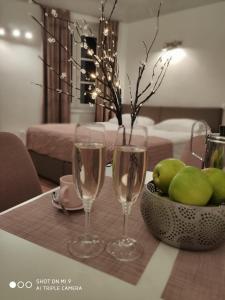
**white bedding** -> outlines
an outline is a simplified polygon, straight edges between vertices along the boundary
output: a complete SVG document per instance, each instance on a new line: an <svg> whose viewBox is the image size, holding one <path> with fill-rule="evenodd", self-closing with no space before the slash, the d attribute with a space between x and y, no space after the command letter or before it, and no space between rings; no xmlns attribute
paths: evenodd
<svg viewBox="0 0 225 300"><path fill-rule="evenodd" d="M148 136L154 136L167 139L170 140L173 145L173 157L179 159L180 159L185 145L190 138L191 136L191 132L171 131L157 129L156 130L154 125L150 126L146 126L148 134ZM118 126L118 125L113 123L107 122L98 122L105 126L106 130L117 130Z"/></svg>
<svg viewBox="0 0 225 300"><path fill-rule="evenodd" d="M155 129L154 126L150 126L148 127L147 128L149 137L150 136L155 136L163 138L170 140L173 145L173 157L179 159L180 159L184 148L185 144L190 140L191 134L190 132L170 131Z"/></svg>

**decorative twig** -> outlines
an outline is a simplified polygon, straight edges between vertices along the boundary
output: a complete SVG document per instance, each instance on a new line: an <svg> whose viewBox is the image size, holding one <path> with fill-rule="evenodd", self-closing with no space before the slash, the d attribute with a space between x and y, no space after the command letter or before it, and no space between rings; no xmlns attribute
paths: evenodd
<svg viewBox="0 0 225 300"><path fill-rule="evenodd" d="M156 28L154 36L149 46L147 46L147 44L144 40L143 43L145 51L145 59L140 65L138 69L138 73L136 85L135 96L134 100L135 101L131 100L131 126L133 126L136 118L143 104L149 100L151 96L153 96L161 85L166 73L166 71L169 65L170 61L166 60L162 67L161 65L161 70L159 73L155 83L154 84L153 88L149 94L142 100L140 99L149 89L153 84L155 76L156 76L156 70L160 62L161 63L162 62L162 58L160 56L153 67L152 76L151 80L141 92L139 92L140 85L144 72L149 61L149 56L152 48L155 42L159 32L159 19L161 10L162 2L160 2L157 13L156 20Z"/></svg>
<svg viewBox="0 0 225 300"><path fill-rule="evenodd" d="M162 2L160 2L157 14L156 27L156 29L154 37L148 49L146 59L146 63L148 62L148 58L151 50L155 42L159 32L159 19L161 10Z"/></svg>
<svg viewBox="0 0 225 300"><path fill-rule="evenodd" d="M108 37L104 36L103 45L103 56L99 58L96 56L93 57L94 61L98 64L102 73L104 77L104 80L101 80L98 76L94 77L96 81L100 82L104 87L104 89L109 89L111 93L112 98L102 95L98 93L98 97L112 104L111 106L104 106L108 109L115 113L122 123L121 114L122 101L121 98L121 90L117 87L115 82L118 82L118 75L115 71L116 62L116 57L109 47L108 41ZM50 13L46 12L46 7L38 2L35 0L32 2L40 6L44 13L45 17L53 17L61 21L67 22L68 29L72 37L72 41L75 43L83 44L84 49L94 53L93 50L88 47L85 41L86 40L82 41L82 28L77 20L73 21L64 19L58 16L57 11L53 9ZM53 42L58 44L63 50L69 53L67 47L62 44L57 37L53 34L36 18L32 16L33 20L38 23L47 34L52 38ZM108 19L104 17L105 7L106 1L102 2L102 21L106 23L107 27L110 19L115 9L118 0L115 0L110 15ZM46 62L42 59L43 63L55 73L60 79L70 86L68 82L62 78L58 72L51 67L51 65ZM70 57L68 61L74 64L78 68L82 70L81 65L75 60L71 54L69 54ZM63 90L59 89L53 89L48 86L48 89L58 93L67 94ZM83 20L84 27L85 25L92 36L92 32L85 20ZM81 41L76 40L74 33L75 30L80 40ZM92 93L96 93L96 88L92 88ZM93 78L90 73L86 73L86 75ZM70 27L70 26L74 25L74 30ZM43 86L39 84L35 85Z"/></svg>
<svg viewBox="0 0 225 300"><path fill-rule="evenodd" d="M137 109L139 113L141 107L142 107L145 102L147 102L152 95L155 94L161 85L164 78L167 70L169 66L170 62L172 58L171 57L167 59L161 68L161 70L159 74L152 90L148 96L138 104Z"/></svg>
<svg viewBox="0 0 225 300"><path fill-rule="evenodd" d="M73 88L73 86L72 82L70 83L63 78L62 79L62 74L60 74L49 64L40 56L37 57L43 62L44 66L45 65L53 72L57 75L60 80L66 84L71 88Z"/></svg>
<svg viewBox="0 0 225 300"><path fill-rule="evenodd" d="M171 57L167 59L163 67L162 72L161 72L155 85L154 86L153 91L154 89L154 93L158 90L161 85L163 80L165 76L170 63L172 59L172 57Z"/></svg>
<svg viewBox="0 0 225 300"><path fill-rule="evenodd" d="M49 17L60 20L60 21L67 22L74 25L76 21L75 21L68 19L63 18L58 16L57 17L47 13L48 14L44 16ZM41 3L35 0L31 0L31 2L37 5L45 12L47 7Z"/></svg>
<svg viewBox="0 0 225 300"><path fill-rule="evenodd" d="M105 96L101 95L98 94L98 97L106 101L111 103L112 101L113 100Z"/></svg>
<svg viewBox="0 0 225 300"><path fill-rule="evenodd" d="M131 87L131 82L129 74L127 74L128 84L130 95L130 99L131 109L133 105L133 99Z"/></svg>
<svg viewBox="0 0 225 300"><path fill-rule="evenodd" d="M153 67L152 75L152 79L151 80L147 85L141 93L140 91L140 94L136 97L139 99L151 86L155 76L155 71L160 61L161 63L162 61L162 57L160 56Z"/></svg>
<svg viewBox="0 0 225 300"><path fill-rule="evenodd" d="M136 106L138 101L139 90L139 86L144 72L146 67L146 65L148 62L150 52L155 42L159 32L159 18L161 10L161 7L162 3L160 2L157 14L156 29L153 40L152 41L149 47L148 48L145 42L143 42L146 52L146 54L145 61L141 63L141 66L139 66L138 75L137 83L136 86L136 90L134 106Z"/></svg>
<svg viewBox="0 0 225 300"><path fill-rule="evenodd" d="M110 107L104 104L100 103L95 102L97 103L96 104L104 108L105 108L110 111L116 114L116 111L112 106Z"/></svg>
<svg viewBox="0 0 225 300"><path fill-rule="evenodd" d="M46 87L42 84L34 82L31 82L31 84L44 88L46 88L51 91L55 92L59 94L63 94L65 95L73 98L74 96L71 94L67 92L65 92L61 89L57 89L49 87Z"/></svg>
<svg viewBox="0 0 225 300"><path fill-rule="evenodd" d="M88 30L92 37L93 35L93 33L86 20L84 19L83 18L83 22L85 26L86 26Z"/></svg>
<svg viewBox="0 0 225 300"><path fill-rule="evenodd" d="M113 37L113 33L110 26L110 22L119 0L113 0L113 4L108 19L105 15L107 0L101 0L101 10L100 25L102 29L102 39L96 47L101 51L98 55L89 47L85 37L87 32L93 35L92 31L85 20L82 20L83 27L78 21L67 20L59 16L56 10L52 9L50 13L46 12L46 7L36 0L32 1L41 7L46 17L54 18L67 23L67 27L70 33L73 44L80 44L86 51L99 70L93 73L83 69L81 65L72 55L69 51L54 34L48 31L45 25L32 16L33 20L39 24L43 28L44 32L52 38L52 42L57 43L69 56L68 62L72 63L76 68L80 70L82 74L86 74L87 80L96 80L90 83L89 91L85 91L91 96L90 104L94 102L98 105L114 113L118 120L119 125L122 125L122 92L119 81L119 67L117 63L117 53L115 48L116 42ZM143 42L145 53L144 59L139 66L137 79L133 97L132 93L131 76L127 75L130 96L131 114L131 124L132 127L141 108L157 91L160 87L166 74L171 58L164 62L160 56L153 67L151 79L140 92L140 85L149 60L150 53L158 36L159 30L159 19L161 10L162 2L160 2L156 17L156 27L153 38L150 43ZM72 83L67 82L64 77L55 70L42 58L40 58L46 66L55 73L60 80L72 88ZM48 87L46 88L60 94L70 94L60 89L53 89ZM103 102L95 101L97 97ZM39 86L44 86L39 84L33 83Z"/></svg>
<svg viewBox="0 0 225 300"><path fill-rule="evenodd" d="M49 32L46 28L36 17L32 16L31 17L32 19L42 27L44 31L52 37L63 50L64 48L64 51L70 54L68 48L61 43L53 34ZM81 68L81 65L71 56L70 55L69 61L73 62L74 64L80 68Z"/></svg>
<svg viewBox="0 0 225 300"><path fill-rule="evenodd" d="M116 7L118 0L115 0L114 3L113 7L109 16L108 21L109 22L110 21Z"/></svg>

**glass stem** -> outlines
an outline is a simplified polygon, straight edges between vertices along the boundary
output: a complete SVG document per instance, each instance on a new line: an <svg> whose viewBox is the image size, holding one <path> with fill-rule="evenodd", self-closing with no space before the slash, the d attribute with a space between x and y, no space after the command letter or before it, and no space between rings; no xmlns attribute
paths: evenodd
<svg viewBox="0 0 225 300"><path fill-rule="evenodd" d="M89 235L90 231L90 211L85 211L85 236L87 237Z"/></svg>
<svg viewBox="0 0 225 300"><path fill-rule="evenodd" d="M131 208L129 203L124 203L122 209L123 207L123 238L126 238L124 239L128 238L128 222L130 211Z"/></svg>
<svg viewBox="0 0 225 300"><path fill-rule="evenodd" d="M85 219L85 231L84 233L87 238L90 233L90 217L92 202L87 202L85 203L84 203Z"/></svg>
<svg viewBox="0 0 225 300"><path fill-rule="evenodd" d="M123 238L125 238L125 240L128 236L128 219L129 215L126 213L124 213L123 216Z"/></svg>

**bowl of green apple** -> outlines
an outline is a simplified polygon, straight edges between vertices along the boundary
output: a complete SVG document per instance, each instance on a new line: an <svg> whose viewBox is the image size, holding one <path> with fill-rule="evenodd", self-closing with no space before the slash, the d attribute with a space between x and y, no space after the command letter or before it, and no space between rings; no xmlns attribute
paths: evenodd
<svg viewBox="0 0 225 300"><path fill-rule="evenodd" d="M158 239L172 246L182 249L199 251L213 249L221 245L225 240L225 171L214 168L199 169L191 166L186 166L182 161L175 159L167 159L158 163L153 170L153 181L149 182L145 187L141 201L141 211L144 221L153 235Z"/></svg>

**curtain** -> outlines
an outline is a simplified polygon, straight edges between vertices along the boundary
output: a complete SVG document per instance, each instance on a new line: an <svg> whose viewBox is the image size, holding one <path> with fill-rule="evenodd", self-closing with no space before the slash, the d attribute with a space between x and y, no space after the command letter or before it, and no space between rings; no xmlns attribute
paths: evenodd
<svg viewBox="0 0 225 300"><path fill-rule="evenodd" d="M47 7L43 9L43 15L44 25L49 34L44 30L43 37L44 82L44 89L43 122L46 123L66 123L70 122L70 113L71 95L72 91L71 84L72 77L71 64L69 60L72 55L72 45L71 36L68 27L68 21L70 18L70 12L57 9L58 18L55 18L51 13L52 9ZM55 41L51 35L51 33L59 42L59 43ZM62 48L67 47L68 51ZM63 80L59 78L63 78Z"/></svg>
<svg viewBox="0 0 225 300"><path fill-rule="evenodd" d="M118 38L118 31L119 23L116 21L110 21L107 27L109 28L109 33L107 39L108 48L111 49L112 53L117 51ZM107 121L111 118L113 117L112 112L101 106L97 105L98 104L102 104L103 100L99 98L96 99L95 116L95 121L98 122L102 122ZM101 45L104 38L105 38L103 32L105 26L104 22L100 22L99 27L99 29L98 44ZM106 96L111 99L111 95L109 89L104 86L103 84L99 83L97 85L102 92L104 96ZM101 57L103 56L102 49L102 47L98 47L98 56ZM99 70L99 72L101 78L101 73Z"/></svg>

